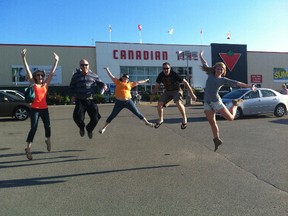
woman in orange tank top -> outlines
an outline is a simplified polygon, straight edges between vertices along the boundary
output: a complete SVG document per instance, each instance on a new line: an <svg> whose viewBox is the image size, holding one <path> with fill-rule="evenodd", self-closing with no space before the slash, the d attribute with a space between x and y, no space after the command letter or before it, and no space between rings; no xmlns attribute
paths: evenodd
<svg viewBox="0 0 288 216"><path fill-rule="evenodd" d="M25 151L27 159L32 160L32 153L31 149L33 140L37 130L39 118L39 116L42 120L44 125L45 131L45 141L48 152L52 151L51 150L51 141L50 139L51 135L50 120L47 103L46 102L46 98L48 90L48 85L49 85L57 67L59 59L58 55L54 52L54 63L51 70L46 79L45 78L45 72L41 70L37 70L32 73L29 68L26 58L26 54L27 50L23 49L21 53L23 63L25 67L28 78L30 83L34 83L33 88L35 93L35 97L31 105L30 120L31 118L31 127L26 140L27 144Z"/></svg>
<svg viewBox="0 0 288 216"><path fill-rule="evenodd" d="M105 69L108 75L114 83L116 85L115 92L114 97L115 95L115 104L111 114L110 115L107 119L103 128L99 131L100 135L104 133L108 125L119 113L123 108L127 108L128 109L141 120L143 120L145 124L151 127L154 127L154 124L149 122L140 112L131 98L131 89L137 85L145 83L149 81L149 79L138 81L133 82L129 82L129 78L128 74L124 74L120 79L115 78L115 77L111 72L108 67L103 68Z"/></svg>

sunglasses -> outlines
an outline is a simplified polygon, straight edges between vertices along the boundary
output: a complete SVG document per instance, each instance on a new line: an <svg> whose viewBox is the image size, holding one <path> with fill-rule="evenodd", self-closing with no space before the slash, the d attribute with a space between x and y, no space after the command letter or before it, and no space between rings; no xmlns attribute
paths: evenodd
<svg viewBox="0 0 288 216"><path fill-rule="evenodd" d="M43 77L46 75L43 74L36 74L36 76L41 77L39 76Z"/></svg>
<svg viewBox="0 0 288 216"><path fill-rule="evenodd" d="M163 70L169 70L171 68L163 68Z"/></svg>
<svg viewBox="0 0 288 216"><path fill-rule="evenodd" d="M90 64L80 64L81 67L88 66Z"/></svg>

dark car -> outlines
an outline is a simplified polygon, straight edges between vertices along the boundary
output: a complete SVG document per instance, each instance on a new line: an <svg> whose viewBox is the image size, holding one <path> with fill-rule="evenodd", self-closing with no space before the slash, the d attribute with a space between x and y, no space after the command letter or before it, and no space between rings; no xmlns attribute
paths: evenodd
<svg viewBox="0 0 288 216"><path fill-rule="evenodd" d="M248 88L244 88L242 89L238 89L224 95L222 98L223 103L229 108L232 106L232 99L243 99L243 102L238 106L236 114L235 119L240 118L243 116L248 115L269 114L273 114L277 117L281 117L285 115L287 111L288 105L288 95L283 95L276 91L272 89L266 88L258 88L255 92ZM221 115L218 112L217 115Z"/></svg>
<svg viewBox="0 0 288 216"><path fill-rule="evenodd" d="M29 117L30 109L30 104L26 103L25 100L21 99L18 97L4 92L0 92L0 117L14 117L18 120L22 120L21 121L25 120Z"/></svg>

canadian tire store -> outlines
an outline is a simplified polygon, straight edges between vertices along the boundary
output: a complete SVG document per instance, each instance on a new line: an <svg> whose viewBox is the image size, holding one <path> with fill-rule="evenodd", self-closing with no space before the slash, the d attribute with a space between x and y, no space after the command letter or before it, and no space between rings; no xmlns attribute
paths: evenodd
<svg viewBox="0 0 288 216"><path fill-rule="evenodd" d="M21 60L20 53L22 49L27 48L27 60L33 71L34 69L43 68L48 72L53 62L53 52L56 52L60 58L59 65L51 86L58 88L65 88L69 85L72 74L79 65L79 61L84 58L88 60L90 64L90 69L98 74L105 83L110 84L111 80L103 69L104 66L108 66L115 76L119 76L124 73L128 73L132 81L149 78L151 82L140 87L145 90L150 90L164 62L169 62L175 71L187 79L194 88L205 88L206 74L200 70L200 63L198 56L200 50L204 50L204 56L210 66L221 60L227 65L227 77L233 79L249 83L254 83L269 88L280 90L283 83L288 83L288 53L247 51L247 45L231 44L192 45L162 44L126 43L104 42L96 42L95 46L70 46L34 45L0 44L0 60L1 70L0 89L6 88L13 89L26 87L28 84Z"/></svg>

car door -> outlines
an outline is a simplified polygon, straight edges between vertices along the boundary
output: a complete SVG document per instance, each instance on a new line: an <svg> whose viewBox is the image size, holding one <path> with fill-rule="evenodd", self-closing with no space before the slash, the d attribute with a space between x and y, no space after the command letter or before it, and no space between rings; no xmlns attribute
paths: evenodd
<svg viewBox="0 0 288 216"><path fill-rule="evenodd" d="M264 90L260 90L261 94L261 103L262 113L273 113L275 108L278 103L277 95L272 91L268 89L262 89Z"/></svg>
<svg viewBox="0 0 288 216"><path fill-rule="evenodd" d="M11 115L8 113L11 113L11 107L9 106L9 102L7 100L7 96L6 96L2 94L0 94L0 115L1 117L5 117Z"/></svg>
<svg viewBox="0 0 288 216"><path fill-rule="evenodd" d="M252 91L247 92L243 97L244 101L242 104L242 110L244 115L251 115L261 113L261 101L260 97L259 90L256 90L255 92L251 90Z"/></svg>

